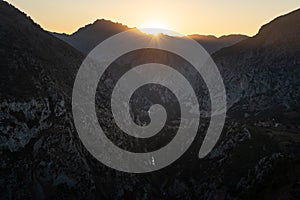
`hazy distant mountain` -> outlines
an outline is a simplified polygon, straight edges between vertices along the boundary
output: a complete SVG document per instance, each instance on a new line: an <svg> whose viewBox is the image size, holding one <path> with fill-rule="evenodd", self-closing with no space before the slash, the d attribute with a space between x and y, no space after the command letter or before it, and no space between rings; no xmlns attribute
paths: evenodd
<svg viewBox="0 0 300 200"><path fill-rule="evenodd" d="M230 35L222 36L218 38L214 36L210 36L200 35L199 35L196 34L187 36L195 40L201 44L206 50L207 52L211 54L225 47L227 47L237 43L250 37L244 35L234 34Z"/></svg>
<svg viewBox="0 0 300 200"><path fill-rule="evenodd" d="M86 54L91 51L94 47L109 37L121 32L129 29L128 27L119 23L115 23L111 21L102 19L100 20L96 20L94 23L86 25L86 26L81 28L77 31L74 33L70 35L64 34L53 33L55 36L63 40L83 53Z"/></svg>
<svg viewBox="0 0 300 200"><path fill-rule="evenodd" d="M112 36L123 31L129 30L128 27L121 24L102 19L103 20L97 20L92 24L87 25L74 33L70 35L64 34L52 33L57 37L65 41L80 51L85 54L89 53L92 49L104 40L111 36ZM218 38L214 36L204 36L194 34L196 35L190 35L189 37L199 42L209 53L213 53L220 49L234 44L248 38L248 36L242 35L233 35L223 36Z"/></svg>
<svg viewBox="0 0 300 200"><path fill-rule="evenodd" d="M220 140L211 153L204 159L196 159L202 136L197 137L194 143L184 155L170 166L157 172L142 174L131 174L116 171L105 166L92 157L81 144L74 126L71 110L71 92L75 76L84 56L72 47L43 30L25 15L7 3L0 1L0 57L1 61L0 76L0 193L1 199L299 199L300 191L300 177L299 173L300 163L299 111L300 49L300 9L274 20L262 28L257 35L216 52L213 57L221 71L228 94L229 114ZM99 122L106 121L104 128L118 129L111 126L111 119L100 115ZM110 76L118 76L121 70L115 70ZM97 95L95 100L101 105L103 99ZM200 91L199 98L208 94ZM118 136L121 144L123 138ZM205 129L202 125L199 130Z"/></svg>

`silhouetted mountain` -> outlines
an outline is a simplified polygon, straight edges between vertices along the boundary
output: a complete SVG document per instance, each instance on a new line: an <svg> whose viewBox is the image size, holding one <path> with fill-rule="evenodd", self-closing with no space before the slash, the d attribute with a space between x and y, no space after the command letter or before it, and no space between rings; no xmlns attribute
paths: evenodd
<svg viewBox="0 0 300 200"><path fill-rule="evenodd" d="M300 191L300 181L299 170L300 166L299 103L300 58L299 53L299 10L278 18L263 27L256 36L242 41L232 46L224 48L212 56L221 71L227 91L230 111L221 138L213 150L206 158L199 160L197 156L202 140L200 135L185 154L170 166L156 172L143 174L132 174L116 171L105 166L90 155L83 146L77 135L71 112L71 93L75 76L84 56L72 47L43 30L25 15L7 3L0 1L0 57L1 61L0 106L0 199L299 199ZM115 69L108 77L116 77L120 75L130 60L120 58L122 62L114 63L115 67L122 65L122 70ZM102 114L98 119L100 124L104 122L103 129L113 128L117 134L117 126L111 126L112 119ZM174 59L169 55L157 55L152 49L148 58L163 59L176 63L179 59ZM104 97L96 94L97 108L101 106ZM205 133L205 125L210 119L203 119L205 123L200 125L199 132ZM202 100L207 95L200 90L196 92ZM142 104L138 110L149 100L145 98L136 102ZM141 57L139 53L130 57L137 62L136 57ZM125 139L116 134L120 143ZM111 83L110 79L105 83L109 87Z"/></svg>
<svg viewBox="0 0 300 200"><path fill-rule="evenodd" d="M79 30L74 33L70 35L64 34L53 33L55 36L63 40L83 53L86 54L91 51L94 47L109 37L121 32L129 29L128 27L123 25L119 23L115 23L107 20L102 19L100 20L96 20L94 23L86 25L86 26L79 29Z"/></svg>
<svg viewBox="0 0 300 200"><path fill-rule="evenodd" d="M83 60L83 55L75 49L43 30L28 17L6 3L1 1L0 39L0 55L1 63L0 74L1 80L0 87L2 91L2 97L11 96L9 97L37 96L45 92L49 85L54 84L53 87L58 87L63 90L70 89L79 63ZM48 76L52 80L44 81L43 78L47 79Z"/></svg>
<svg viewBox="0 0 300 200"><path fill-rule="evenodd" d="M227 47L235 44L239 42L248 38L248 36L242 35L236 35L234 34L230 35L222 36L218 38L214 36L210 36L200 35L199 35L196 34L187 36L195 40L201 44L206 50L207 52L211 54L225 47Z"/></svg>
<svg viewBox="0 0 300 200"><path fill-rule="evenodd" d="M127 26L102 19L103 20L97 20L92 24L86 25L85 27L81 28L76 32L70 35L64 34L53 33L55 36L63 40L71 45L83 53L87 54L96 46L107 38L123 31L130 30ZM194 34L196 35L190 35L189 37L199 42L210 54L215 52L220 49L234 44L248 38L248 36L242 35L233 35L223 36L218 38L214 36L204 36Z"/></svg>

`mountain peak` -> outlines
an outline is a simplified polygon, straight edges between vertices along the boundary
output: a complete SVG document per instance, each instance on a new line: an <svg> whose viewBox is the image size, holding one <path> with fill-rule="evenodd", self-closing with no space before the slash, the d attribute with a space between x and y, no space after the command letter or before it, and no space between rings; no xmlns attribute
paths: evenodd
<svg viewBox="0 0 300 200"><path fill-rule="evenodd" d="M113 21L102 18L103 19L98 19L93 22L92 24L95 25L101 25L105 24L112 25L118 25L129 28L128 26L124 25L121 23L117 22L113 22Z"/></svg>
<svg viewBox="0 0 300 200"><path fill-rule="evenodd" d="M300 15L300 8L298 9L293 11L287 14L285 14L274 19L268 23L262 26L259 31L258 34L265 34L269 33L273 28L273 32L275 28L278 32L279 33L287 33L295 30L293 29L296 28L300 29L299 26L294 26L297 25L299 23Z"/></svg>
<svg viewBox="0 0 300 200"><path fill-rule="evenodd" d="M276 18L270 22L266 24L261 27L258 33L255 37L259 40L265 40L264 44L267 45L277 45L280 43L289 43L293 44L293 40L299 39L300 35L300 22L299 24L300 16L300 9L295 10L289 13Z"/></svg>
<svg viewBox="0 0 300 200"><path fill-rule="evenodd" d="M102 33L106 31L113 32L121 32L129 29L129 27L120 23L111 21L112 20L101 19L97 19L92 23L88 24L83 27L79 28L77 31L70 35L75 35L79 33L80 32L85 32L89 31L96 32L102 32Z"/></svg>
<svg viewBox="0 0 300 200"><path fill-rule="evenodd" d="M88 24L83 27L78 29L77 31L70 35L64 34L53 33L55 36L63 40L83 53L86 54L95 47L95 46L103 41L109 37L119 33L130 29L129 27L124 25L120 23L113 22L109 20L103 19L97 19L97 20L90 24Z"/></svg>
<svg viewBox="0 0 300 200"><path fill-rule="evenodd" d="M271 51L280 50L275 52L279 53L282 52L282 53L293 52L294 53L299 52L300 46L300 9L296 10L276 18L268 23L262 26L259 31L256 35L248 39L242 41L236 44L226 48L222 49L214 54L214 58L221 57L226 55L237 56L241 54L233 53L231 52L245 52L252 51L252 53L257 53L261 51L265 51L267 48Z"/></svg>

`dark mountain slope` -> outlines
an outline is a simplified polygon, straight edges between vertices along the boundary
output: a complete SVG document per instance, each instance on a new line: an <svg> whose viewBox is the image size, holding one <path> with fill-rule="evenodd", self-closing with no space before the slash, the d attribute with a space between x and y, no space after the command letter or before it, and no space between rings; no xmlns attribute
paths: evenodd
<svg viewBox="0 0 300 200"><path fill-rule="evenodd" d="M0 86L2 95L8 95L16 97L20 97L27 94L29 95L43 93L48 86L41 76L55 77L55 79L48 80L62 89L70 88L80 62L83 60L83 56L76 50L43 30L29 18L25 14L21 13L6 3L1 1L0 10L1 8L0 35L0 50L1 68L0 74L2 82Z"/></svg>
<svg viewBox="0 0 300 200"><path fill-rule="evenodd" d="M92 197L94 184L80 142L74 129L70 111L70 96L74 78L83 58L81 53L42 29L23 13L19 11L4 1L0 1L0 80L0 153L1 157L0 166L0 199L39 199L59 197L88 198ZM76 186L76 190L72 189Z"/></svg>
<svg viewBox="0 0 300 200"><path fill-rule="evenodd" d="M222 72L229 97L229 103L231 110L235 110L241 113L247 113L253 116L268 112L280 112L286 110L299 109L300 89L299 85L300 75L300 9L288 14L275 19L261 28L258 34L235 45L222 49L214 54L213 58Z"/></svg>

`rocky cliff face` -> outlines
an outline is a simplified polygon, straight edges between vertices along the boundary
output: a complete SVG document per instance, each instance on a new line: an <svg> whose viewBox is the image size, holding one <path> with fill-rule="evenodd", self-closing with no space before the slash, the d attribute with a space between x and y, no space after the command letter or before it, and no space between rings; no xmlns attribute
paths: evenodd
<svg viewBox="0 0 300 200"><path fill-rule="evenodd" d="M256 36L215 53L213 57L222 73L229 98L229 115L220 140L214 149L206 158L199 160L197 156L203 137L199 134L189 150L177 161L170 166L157 172L145 174L129 174L115 171L106 167L93 158L82 145L75 130L70 107L72 87L76 73L84 57L75 49L43 30L25 15L5 2L0 1L0 57L1 61L0 104L0 196L4 199L26 199L30 198L47 199L97 199L151 199L155 198L166 199L298 199L300 192L299 160L300 156L299 117L299 26L299 10L279 18L264 26ZM199 129L200 133L204 133L209 119L204 118ZM110 119L104 117L98 119L109 125ZM101 105L101 98L97 96L98 101Z"/></svg>

